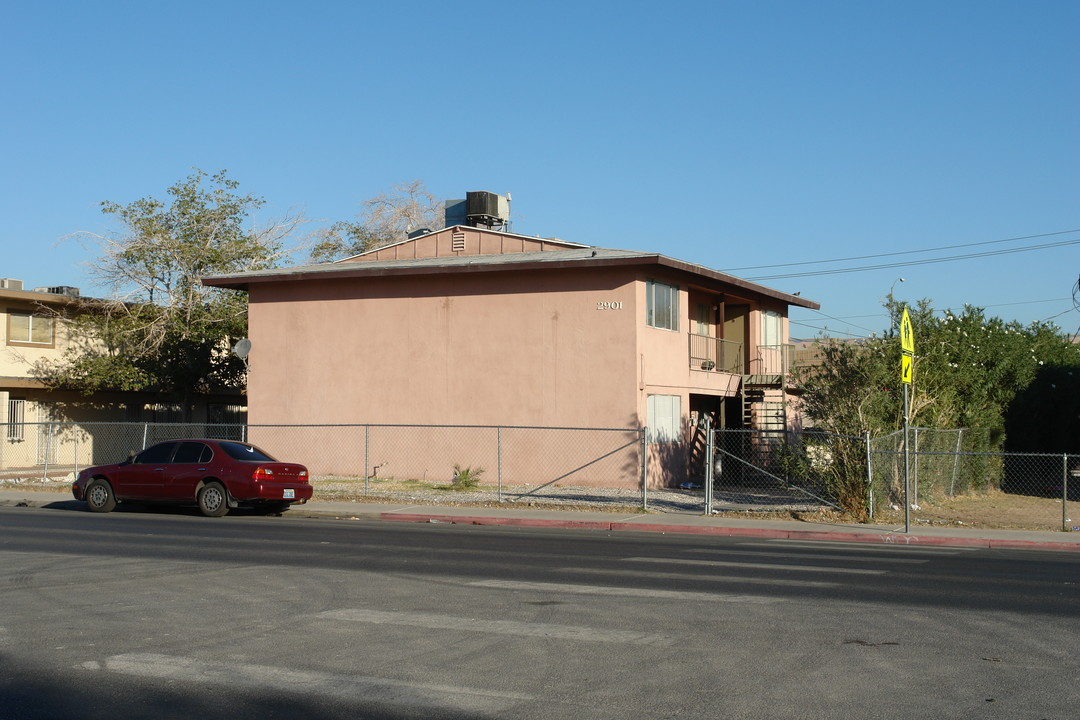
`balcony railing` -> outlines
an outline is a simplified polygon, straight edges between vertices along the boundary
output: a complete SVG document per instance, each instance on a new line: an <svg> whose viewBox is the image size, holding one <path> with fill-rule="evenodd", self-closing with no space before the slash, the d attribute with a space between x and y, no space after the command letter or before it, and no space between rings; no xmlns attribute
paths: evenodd
<svg viewBox="0 0 1080 720"><path fill-rule="evenodd" d="M689 361L690 367L698 370L715 371L742 375L745 371L745 362L743 348L743 343L690 333L689 338Z"/></svg>
<svg viewBox="0 0 1080 720"><path fill-rule="evenodd" d="M800 365L803 358L796 354L794 344L766 345L756 346L756 355L747 362L741 342L720 339L709 336L689 333L689 364L692 369L737 374L770 375L777 376L789 374L794 366Z"/></svg>
<svg viewBox="0 0 1080 720"><path fill-rule="evenodd" d="M777 345L760 345L757 349L757 358L751 364L751 373L763 375L787 375L793 366L794 350L794 344L779 344Z"/></svg>

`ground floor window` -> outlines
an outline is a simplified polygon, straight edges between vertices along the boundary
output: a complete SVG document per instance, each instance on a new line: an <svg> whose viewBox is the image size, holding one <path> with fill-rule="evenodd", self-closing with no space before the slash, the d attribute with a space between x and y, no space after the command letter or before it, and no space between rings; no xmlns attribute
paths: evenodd
<svg viewBox="0 0 1080 720"><path fill-rule="evenodd" d="M648 443L675 443L681 439L681 397L677 395L647 395L647 413Z"/></svg>
<svg viewBox="0 0 1080 720"><path fill-rule="evenodd" d="M9 399L8 404L8 417L6 433L6 440L16 442L25 440L25 399Z"/></svg>

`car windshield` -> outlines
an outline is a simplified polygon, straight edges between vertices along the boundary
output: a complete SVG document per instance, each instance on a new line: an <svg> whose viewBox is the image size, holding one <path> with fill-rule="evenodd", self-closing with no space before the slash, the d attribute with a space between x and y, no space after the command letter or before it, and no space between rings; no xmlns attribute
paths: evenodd
<svg viewBox="0 0 1080 720"><path fill-rule="evenodd" d="M261 450L251 445L235 442L220 442L219 444L222 450L233 459L240 461L277 462L274 458Z"/></svg>

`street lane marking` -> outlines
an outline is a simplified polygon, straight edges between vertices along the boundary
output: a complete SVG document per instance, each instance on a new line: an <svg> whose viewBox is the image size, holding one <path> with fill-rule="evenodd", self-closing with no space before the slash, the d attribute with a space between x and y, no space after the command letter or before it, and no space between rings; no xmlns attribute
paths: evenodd
<svg viewBox="0 0 1080 720"><path fill-rule="evenodd" d="M684 552L725 556L773 557L784 558L823 560L834 560L860 562L870 562L904 564L924 564L930 562L929 558L910 558L886 557L860 558L856 556L848 555L761 551L735 551L714 549L696 548L687 550Z"/></svg>
<svg viewBox="0 0 1080 720"><path fill-rule="evenodd" d="M941 547L907 544L901 542L874 544L865 542L829 541L798 541L782 539L775 539L766 541L750 541L736 543L741 546L775 547L779 544L785 547L801 547L815 549L835 548L841 546L859 551L883 553L895 553L899 552L934 555L950 555L965 552L976 552L985 548L975 547L955 546Z"/></svg>
<svg viewBox="0 0 1080 720"><path fill-rule="evenodd" d="M794 565L767 563L747 563L734 561L695 560L679 558L632 557L622 559L629 562L655 563L679 565L687 565L707 567L731 567L757 569L782 570L787 570L809 572L821 572L864 575L883 575L889 571L884 570L857 568L847 568L809 565Z"/></svg>
<svg viewBox="0 0 1080 720"><path fill-rule="evenodd" d="M822 588L840 587L841 583L826 581L799 580L778 578L744 577L733 575L714 575L706 576L681 573L653 572L634 570L632 574L634 578L676 579L681 580L703 582L732 582L740 584L761 584L773 586L788 586ZM628 573L626 570L598 569L586 569L579 567L565 567L558 570L562 572L574 572L586 574L611 575L626 577Z"/></svg>
<svg viewBox="0 0 1080 720"><path fill-rule="evenodd" d="M335 620L461 631L592 642L620 643L667 647L675 644L675 638L637 631L607 630L587 627L487 619L476 619L421 613L391 612L362 609L340 609L320 613L315 617Z"/></svg>
<svg viewBox="0 0 1080 720"><path fill-rule="evenodd" d="M513 590L523 590L541 592L663 599L760 604L782 603L784 599L762 596L683 591L597 586L570 584L492 580L470 582L469 586Z"/></svg>
<svg viewBox="0 0 1080 720"><path fill-rule="evenodd" d="M406 682L381 678L307 671L273 666L206 661L195 658L147 653L130 653L110 657L102 663L93 660L75 667L87 670L104 670L132 676L167 679L197 685L212 684L291 694L309 695L324 698L329 697L362 704L382 703L430 708L450 708L473 713L500 713L519 703L535 700L531 695L443 685Z"/></svg>

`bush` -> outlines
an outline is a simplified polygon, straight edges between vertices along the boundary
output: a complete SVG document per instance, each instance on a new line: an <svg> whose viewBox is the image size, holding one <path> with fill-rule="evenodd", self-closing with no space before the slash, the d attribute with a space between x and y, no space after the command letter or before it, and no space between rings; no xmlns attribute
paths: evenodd
<svg viewBox="0 0 1080 720"><path fill-rule="evenodd" d="M476 487L479 483L480 477L484 472L484 468L463 467L459 464L455 464L451 484L451 489L461 491L472 489Z"/></svg>

